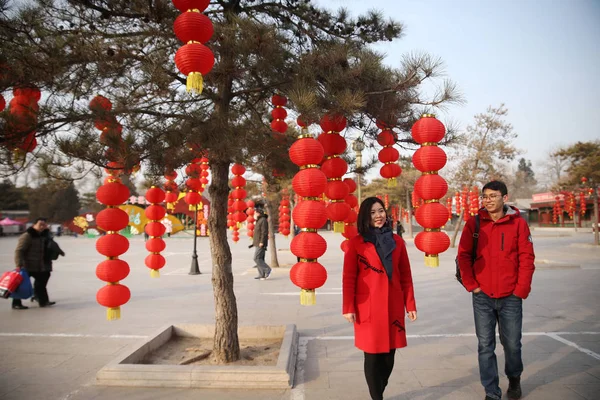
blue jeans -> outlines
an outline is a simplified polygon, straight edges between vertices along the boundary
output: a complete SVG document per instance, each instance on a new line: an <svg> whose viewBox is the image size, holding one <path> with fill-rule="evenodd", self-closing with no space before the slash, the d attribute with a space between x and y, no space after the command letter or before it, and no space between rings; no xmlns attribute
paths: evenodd
<svg viewBox="0 0 600 400"><path fill-rule="evenodd" d="M486 395L495 399L501 399L502 393L499 387L499 381L497 361L495 353L496 341L496 324L498 321L500 341L503 346L505 355L505 372L508 377L520 377L523 370L523 365L521 356L522 318L522 300L514 295L498 299L492 298L482 292L473 295L473 304L476 333L478 340L478 357L481 382L485 389Z"/></svg>

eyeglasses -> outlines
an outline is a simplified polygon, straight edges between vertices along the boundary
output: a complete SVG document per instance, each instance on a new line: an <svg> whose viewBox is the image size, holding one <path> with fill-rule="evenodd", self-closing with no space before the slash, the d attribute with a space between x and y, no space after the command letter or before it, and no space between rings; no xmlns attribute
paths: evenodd
<svg viewBox="0 0 600 400"><path fill-rule="evenodd" d="M498 198L503 196L502 195L494 194L488 196L487 195L481 196L480 195L479 199L484 201L489 200L494 201Z"/></svg>

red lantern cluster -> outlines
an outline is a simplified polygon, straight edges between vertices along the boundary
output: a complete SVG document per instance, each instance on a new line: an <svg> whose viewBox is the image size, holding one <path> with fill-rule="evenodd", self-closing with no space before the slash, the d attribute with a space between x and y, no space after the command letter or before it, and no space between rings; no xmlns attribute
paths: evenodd
<svg viewBox="0 0 600 400"><path fill-rule="evenodd" d="M413 125L411 132L413 139L422 146L415 154L419 153L417 162L413 161L414 166L422 172L421 177L416 181L414 190L420 198L424 200L424 204L417 209L415 215L417 222L426 229L415 237L415 246L425 253L425 266L439 267L439 254L447 250L450 245L450 239L440 228L448 221L447 209L438 201L446 195L448 188L446 181L438 175L438 170L444 167L447 158L441 156L437 143L445 136L445 126L432 115L426 114Z"/></svg>
<svg viewBox="0 0 600 400"><path fill-rule="evenodd" d="M206 187L209 183L208 179L209 175L209 168L210 170L209 162L208 158L204 157L203 156L200 160L200 170L201 168L200 176L200 180L201 186L199 192L202 195Z"/></svg>
<svg viewBox="0 0 600 400"><path fill-rule="evenodd" d="M455 198L454 200L456 208L456 212L457 216L459 216L462 210L461 205L461 193L457 191L456 193L455 191Z"/></svg>
<svg viewBox="0 0 600 400"><path fill-rule="evenodd" d="M402 172L401 168L398 164L399 154L398 150L393 147L396 141L397 136L388 125L381 121L377 121L376 124L378 128L382 130L376 139L383 148L378 155L379 160L383 165L380 170L380 174L383 178L387 179L388 187L393 187L397 186L397 178Z"/></svg>
<svg viewBox="0 0 600 400"><path fill-rule="evenodd" d="M472 216L476 215L480 207L479 206L479 190L477 186L473 186L472 190L469 193L469 200L470 198L469 205L470 210L469 214Z"/></svg>
<svg viewBox="0 0 600 400"><path fill-rule="evenodd" d="M448 213L448 220L451 220L452 216L452 197L447 197L446 200L446 206Z"/></svg>
<svg viewBox="0 0 600 400"><path fill-rule="evenodd" d="M286 132L288 128L288 125L285 120L287 116L287 112L284 107L287 103L287 98L280 95L276 94L271 97L272 104L275 108L271 112L272 119L271 124L271 129L275 134L275 138L279 140L283 140Z"/></svg>
<svg viewBox="0 0 600 400"><path fill-rule="evenodd" d="M165 197L166 209L171 212L175 209L175 205L179 198L179 193L178 186L175 180L177 177L177 173L174 171L168 171L164 176L166 180L163 186L165 193Z"/></svg>
<svg viewBox="0 0 600 400"><path fill-rule="evenodd" d="M279 211L279 233L286 237L290 234L290 202L288 194L284 194L280 202ZM284 190L287 192L287 189Z"/></svg>
<svg viewBox="0 0 600 400"><path fill-rule="evenodd" d="M576 209L576 203L575 196L573 192L569 192L565 197L565 209L571 220L572 218L573 220Z"/></svg>
<svg viewBox="0 0 600 400"><path fill-rule="evenodd" d="M145 226L145 230L149 237L146 243L146 248L150 253L145 259L146 266L151 269L151 277L159 277L159 270L164 267L166 260L160 253L164 250L166 246L162 236L165 232L165 227L161 221L164 217L166 213L165 209L160 205L165 199L165 192L158 187L152 186L146 193L145 198L151 204L145 210L145 215L150 222Z"/></svg>
<svg viewBox="0 0 600 400"><path fill-rule="evenodd" d="M240 224L246 221L247 217L246 211L247 205L245 200L247 193L244 188L246 185L246 181L242 175L246 172L246 168L242 165L237 163L232 166L231 171L234 176L231 181L231 185L233 189L231 193L232 203L232 213L231 217L233 222L233 230L232 239L236 244L239 240L239 230Z"/></svg>
<svg viewBox="0 0 600 400"><path fill-rule="evenodd" d="M214 32L213 24L209 18L201 13L209 6L210 0L173 0L175 7L183 13L178 16L174 22L174 31L179 40L185 44L175 53L175 63L180 72L187 76L186 90L201 93L203 89L203 77L212 70L215 60L213 52L208 47L204 45L212 36Z"/></svg>
<svg viewBox="0 0 600 400"><path fill-rule="evenodd" d="M563 211L561 205L560 198L561 197L557 195L555 198L555 202L553 208L553 224L557 224L559 221L559 217L562 215Z"/></svg>
<svg viewBox="0 0 600 400"><path fill-rule="evenodd" d="M256 221L254 217L255 211L254 206L255 208L255 202L251 200L248 200L246 204L247 208L246 212L247 216L246 220L247 224L247 233L248 237L253 238L255 226Z"/></svg>
<svg viewBox="0 0 600 400"><path fill-rule="evenodd" d="M114 176L110 175L107 181L98 190L96 196L98 201L108 207L97 214L96 222L99 229L106 231L106 235L100 237L96 243L96 250L108 258L96 267L96 275L101 280L108 283L98 291L96 297L98 303L107 308L107 320L120 319L120 306L128 302L131 295L127 286L122 285L118 282L128 276L130 269L126 262L117 258L129 249L129 240L117 232L128 226L129 220L128 214L116 206L124 203L129 198L129 189Z"/></svg>
<svg viewBox="0 0 600 400"><path fill-rule="evenodd" d="M345 201L350 208L348 215L344 221L344 230L343 235L346 240L341 243L341 247L342 251L346 252L348 248L349 239L351 239L358 234L357 225L356 227L357 218L358 200L354 194L357 188L356 182L350 178L345 178L343 181L348 187L349 194L346 196Z"/></svg>
<svg viewBox="0 0 600 400"><path fill-rule="evenodd" d="M585 215L587 206L586 203L585 194L582 190L579 194L580 208L580 215L583 216Z"/></svg>
<svg viewBox="0 0 600 400"><path fill-rule="evenodd" d="M341 156L345 151L347 146L346 141L339 133L346 127L346 118L338 114L334 114L330 113L323 116L319 124L324 132L319 135L318 140L321 144L324 151L324 155L325 159L322 164L321 169L327 178L328 182L325 192L326 197L330 200L330 204L326 208L327 214L327 218L333 222L334 232L342 233L344 229L344 222L347 217L351 207L345 202L345 198L349 194L348 187L342 180L343 175L347 172L348 168L346 161Z"/></svg>
<svg viewBox="0 0 600 400"><path fill-rule="evenodd" d="M197 211L198 206L202 207L201 203L202 201L202 197L199 192L202 186L200 175L202 170L199 159L194 159L191 163L187 165L185 171L188 178L186 179L185 184L188 190L185 196L185 201L188 205L190 211Z"/></svg>
<svg viewBox="0 0 600 400"><path fill-rule="evenodd" d="M469 204L468 187L464 186L461 192L461 198L462 208L464 211L463 216L463 220L466 221L469 219Z"/></svg>
<svg viewBox="0 0 600 400"><path fill-rule="evenodd" d="M293 177L292 185L295 192L301 198L294 208L292 213L294 222L300 229L300 233L293 238L290 246L292 253L301 260L293 266L290 272L290 278L295 285L301 288L300 301L302 305L313 305L317 302L315 290L323 285L327 279L327 270L317 261L326 251L327 243L316 231L326 223L327 218L325 205L320 198L327 186L327 178L318 165L323 158L324 152L323 146L309 134L303 125L302 133L293 144L288 152L292 162L300 167L300 171Z"/></svg>
<svg viewBox="0 0 600 400"><path fill-rule="evenodd" d="M14 96L9 103L9 107L5 131L6 145L9 149L13 150L19 155L23 155L34 150L37 146L36 129L38 117L39 107L38 103L41 97L41 92L36 86L29 88L16 88L12 91ZM5 109L5 100L2 96L2 105L1 109Z"/></svg>

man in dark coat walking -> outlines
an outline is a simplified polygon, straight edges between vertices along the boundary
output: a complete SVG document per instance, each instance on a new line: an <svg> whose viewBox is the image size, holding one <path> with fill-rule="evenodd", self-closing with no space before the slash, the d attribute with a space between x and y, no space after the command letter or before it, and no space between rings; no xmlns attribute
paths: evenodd
<svg viewBox="0 0 600 400"><path fill-rule="evenodd" d="M47 223L45 218L37 218L33 226L29 228L20 237L15 252L15 263L17 270L24 267L30 276L34 278L34 296L38 300L40 307L45 307L55 305L49 299L46 287L51 275L53 255L52 251L64 256L64 253L52 239ZM20 299L13 299L11 308L21 310L29 308L23 305Z"/></svg>
<svg viewBox="0 0 600 400"><path fill-rule="evenodd" d="M271 268L265 261L265 255L268 242L268 217L265 213L262 205L257 205L255 208L257 216L253 239L253 245L255 248L254 260L257 266L258 272L258 276L254 278L256 279L264 280L268 278L271 272Z"/></svg>

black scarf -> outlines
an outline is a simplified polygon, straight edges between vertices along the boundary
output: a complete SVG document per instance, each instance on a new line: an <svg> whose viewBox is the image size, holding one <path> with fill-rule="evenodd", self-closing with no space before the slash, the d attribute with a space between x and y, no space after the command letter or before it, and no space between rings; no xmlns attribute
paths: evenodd
<svg viewBox="0 0 600 400"><path fill-rule="evenodd" d="M391 280L393 268L392 261L392 255L393 251L396 247L396 243L393 237L393 233L391 227L387 224L380 228L375 228L371 227L367 233L363 237L365 242L369 242L374 244L378 255L382 263L386 270L389 280Z"/></svg>

